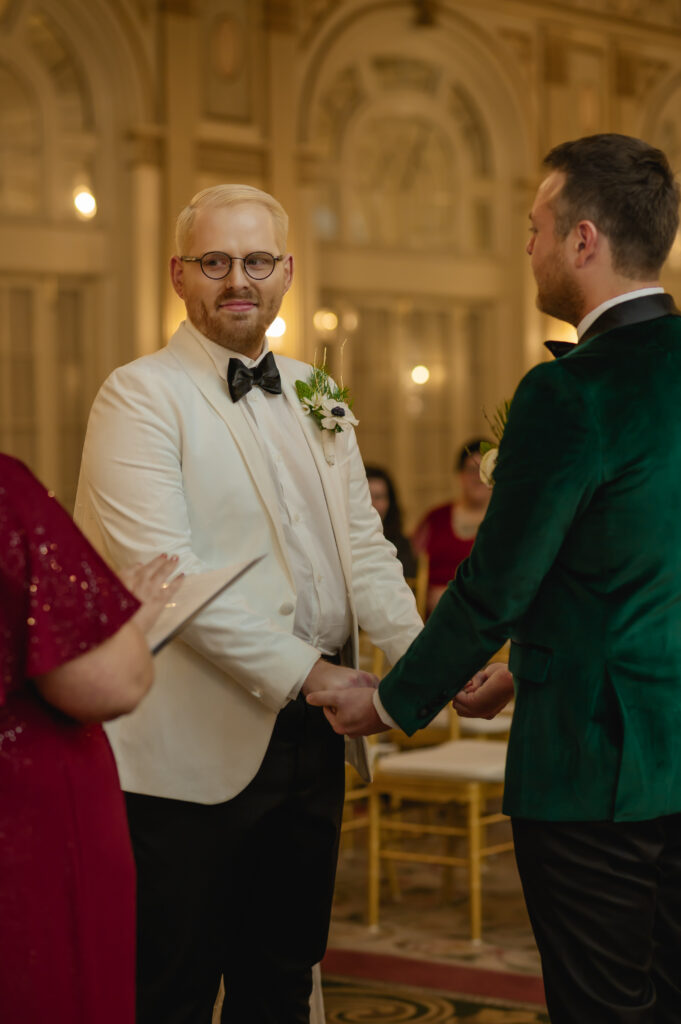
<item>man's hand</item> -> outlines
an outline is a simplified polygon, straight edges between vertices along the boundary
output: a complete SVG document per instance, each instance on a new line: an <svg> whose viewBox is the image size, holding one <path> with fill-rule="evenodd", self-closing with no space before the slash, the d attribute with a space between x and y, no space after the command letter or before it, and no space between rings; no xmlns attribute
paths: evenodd
<svg viewBox="0 0 681 1024"><path fill-rule="evenodd" d="M353 737L369 735L391 729L379 718L373 703L374 688L356 686L348 689L319 691L311 694L306 698L309 704L323 707L325 715L335 732Z"/></svg>
<svg viewBox="0 0 681 1024"><path fill-rule="evenodd" d="M313 666L306 678L301 688L301 692L306 695L319 691L333 691L356 687L369 687L373 692L379 681L375 675L360 670L334 665L320 658Z"/></svg>
<svg viewBox="0 0 681 1024"><path fill-rule="evenodd" d="M513 677L504 663L492 663L474 675L462 690L457 693L452 702L454 708L461 717L492 719L507 705L514 695Z"/></svg>

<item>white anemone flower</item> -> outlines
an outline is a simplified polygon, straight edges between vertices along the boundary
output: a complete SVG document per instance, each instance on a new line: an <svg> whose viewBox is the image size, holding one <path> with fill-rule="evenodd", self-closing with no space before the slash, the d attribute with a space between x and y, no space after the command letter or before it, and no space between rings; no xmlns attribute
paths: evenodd
<svg viewBox="0 0 681 1024"><path fill-rule="evenodd" d="M321 425L323 429L335 431L338 427L343 431L350 429L350 427L357 425L359 421L355 417L347 403L331 398L323 398L321 402L321 408L324 414L321 420Z"/></svg>
<svg viewBox="0 0 681 1024"><path fill-rule="evenodd" d="M498 454L498 447L492 447L482 457L480 461L479 472L481 481L489 487L493 487L494 481L494 471L496 466Z"/></svg>

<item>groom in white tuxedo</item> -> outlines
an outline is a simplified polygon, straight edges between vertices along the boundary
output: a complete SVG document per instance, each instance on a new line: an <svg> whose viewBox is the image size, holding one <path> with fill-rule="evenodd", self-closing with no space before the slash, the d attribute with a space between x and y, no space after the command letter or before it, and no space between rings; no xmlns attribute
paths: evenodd
<svg viewBox="0 0 681 1024"><path fill-rule="evenodd" d="M138 1024L208 1024L222 973L227 991L221 1021L242 1024L294 1024L308 1020L312 967L323 955L328 929L344 789L343 742L304 695L363 683L356 666L358 623L394 663L422 628L410 590L374 510L353 429L335 434L335 462L325 460L320 427L300 406L294 381L308 378L311 366L268 352L265 333L293 279L293 257L286 253L287 214L273 197L252 187L225 185L201 191L180 214L170 270L175 291L185 302L187 316L164 349L114 371L92 405L75 513L84 530L116 566L147 560L158 552L179 555L179 570L192 574L264 553L267 557L213 603L158 657L155 686L140 708L109 729L126 798L138 872Z"/></svg>

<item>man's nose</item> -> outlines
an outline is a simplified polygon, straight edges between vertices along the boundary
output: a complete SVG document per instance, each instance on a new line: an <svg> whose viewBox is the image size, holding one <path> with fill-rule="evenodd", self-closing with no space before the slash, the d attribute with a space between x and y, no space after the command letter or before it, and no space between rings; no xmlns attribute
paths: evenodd
<svg viewBox="0 0 681 1024"><path fill-rule="evenodd" d="M232 258L232 264L230 272L226 279L228 285L234 288L242 287L250 283L250 278L245 272L243 260Z"/></svg>

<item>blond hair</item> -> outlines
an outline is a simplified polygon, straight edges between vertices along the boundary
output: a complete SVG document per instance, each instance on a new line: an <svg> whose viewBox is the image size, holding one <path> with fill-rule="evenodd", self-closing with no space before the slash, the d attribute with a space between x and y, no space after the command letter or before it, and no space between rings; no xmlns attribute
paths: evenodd
<svg viewBox="0 0 681 1024"><path fill-rule="evenodd" d="M178 256L187 255L185 248L198 209L225 207L242 203L258 203L268 210L271 216L274 228L276 242L281 254L285 253L288 228L288 216L280 203L269 194L252 186L240 184L223 184L203 189L198 192L180 213L177 219L175 236L176 244L176 252Z"/></svg>

